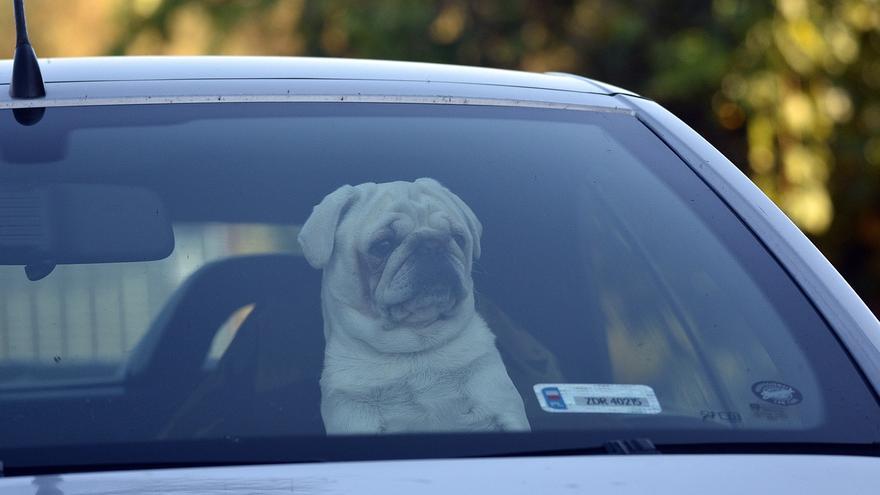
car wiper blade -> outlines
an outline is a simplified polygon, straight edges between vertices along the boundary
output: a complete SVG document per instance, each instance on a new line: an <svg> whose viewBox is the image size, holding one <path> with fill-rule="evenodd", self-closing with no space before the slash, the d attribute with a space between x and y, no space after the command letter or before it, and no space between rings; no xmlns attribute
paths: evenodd
<svg viewBox="0 0 880 495"><path fill-rule="evenodd" d="M782 442L718 442L696 443L667 443L655 444L648 438L638 438L627 440L616 440L593 446L569 448L554 448L508 452L485 456L502 457L533 457L583 455L609 455L680 454L768 454L847 455L880 457L880 443L875 442L869 443Z"/></svg>
<svg viewBox="0 0 880 495"><path fill-rule="evenodd" d="M652 455L661 453L651 440L647 438L633 438L635 439L617 440L609 441L599 445L585 447L565 448L555 448L497 453L478 456L481 457L526 457L584 455Z"/></svg>
<svg viewBox="0 0 880 495"><path fill-rule="evenodd" d="M626 440L615 440L604 444L604 447L608 454L619 455L648 454L659 454L660 452L651 440L646 438L637 438Z"/></svg>
<svg viewBox="0 0 880 495"><path fill-rule="evenodd" d="M822 455L829 455L880 456L880 442L857 443L817 442L714 442L712 443L698 443L662 444L658 447L666 453L686 454L690 453L757 454Z"/></svg>

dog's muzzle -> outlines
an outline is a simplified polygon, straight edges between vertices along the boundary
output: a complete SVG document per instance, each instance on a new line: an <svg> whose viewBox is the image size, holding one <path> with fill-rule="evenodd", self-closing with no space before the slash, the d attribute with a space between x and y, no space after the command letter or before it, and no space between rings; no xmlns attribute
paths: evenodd
<svg viewBox="0 0 880 495"><path fill-rule="evenodd" d="M464 293L464 289L456 261L449 252L447 248L448 243L437 239L422 240L413 250L411 255L399 272L400 282L408 287L407 297L401 302L388 307L388 318L397 323L421 326L427 325L439 319L443 319L453 312Z"/></svg>

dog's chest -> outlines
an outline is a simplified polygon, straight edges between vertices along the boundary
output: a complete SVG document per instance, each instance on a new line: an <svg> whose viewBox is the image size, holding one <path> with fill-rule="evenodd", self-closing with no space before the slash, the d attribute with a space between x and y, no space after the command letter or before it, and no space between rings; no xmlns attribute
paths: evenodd
<svg viewBox="0 0 880 495"><path fill-rule="evenodd" d="M347 394L349 399L368 407L380 418L383 430L389 432L435 431L488 430L496 429L494 414L480 406L479 398L474 396L467 386L472 370L461 369L453 370L431 371L427 370L391 381L378 380L369 385L364 384L356 391L349 389Z"/></svg>
<svg viewBox="0 0 880 495"><path fill-rule="evenodd" d="M463 377L453 376L445 376L426 382L417 379L376 387L372 390L368 400L380 416L385 430L390 432L397 431L435 431L473 429L482 430L493 429L494 416L483 410L479 405L479 401L466 389Z"/></svg>

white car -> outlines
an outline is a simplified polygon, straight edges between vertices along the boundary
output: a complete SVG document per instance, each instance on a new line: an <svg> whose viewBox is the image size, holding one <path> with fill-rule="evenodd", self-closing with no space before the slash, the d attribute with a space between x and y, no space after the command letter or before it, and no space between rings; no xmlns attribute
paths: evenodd
<svg viewBox="0 0 880 495"><path fill-rule="evenodd" d="M122 58L42 59L43 91L8 87L14 62L0 61L0 324L0 493L450 493L675 493L816 492L876 493L880 484L880 324L818 250L741 172L695 132L656 103L613 86L569 74L539 74L415 63L285 58ZM417 400L459 375L434 372L456 355L394 378L404 389L371 388L371 380L386 383L384 367L368 369L359 403L384 426L373 431L328 429L324 423L334 406L321 388L327 322L337 317L326 298L342 293L331 277L321 275L297 238L315 206L343 185L410 181L430 177L460 199L479 221L459 247L478 242L466 301L485 320L515 394L502 408L522 409L530 432L491 422L479 424ZM498 393L494 384L468 388L468 401ZM350 245L331 246L327 256L343 256ZM355 207L347 204L337 210L337 222Z"/></svg>

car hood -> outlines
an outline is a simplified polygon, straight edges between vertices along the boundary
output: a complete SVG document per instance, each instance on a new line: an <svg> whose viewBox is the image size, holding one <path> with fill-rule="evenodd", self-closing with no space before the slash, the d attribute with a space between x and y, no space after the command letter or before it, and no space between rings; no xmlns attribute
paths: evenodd
<svg viewBox="0 0 880 495"><path fill-rule="evenodd" d="M10 495L75 494L133 495L163 493L176 495L258 493L265 494L298 493L313 494L360 493L408 494L491 493L518 494L551 493L602 493L633 494L640 493L713 494L829 492L843 488L849 493L875 493L880 482L880 459L866 457L801 455L633 455L623 456L557 457L355 462L287 465L196 468L57 475L0 479L0 492Z"/></svg>

